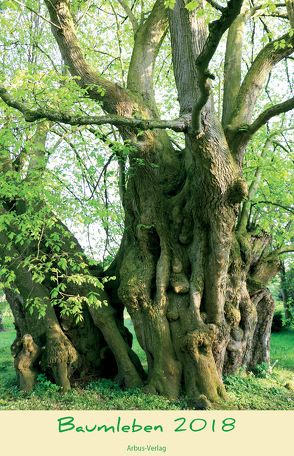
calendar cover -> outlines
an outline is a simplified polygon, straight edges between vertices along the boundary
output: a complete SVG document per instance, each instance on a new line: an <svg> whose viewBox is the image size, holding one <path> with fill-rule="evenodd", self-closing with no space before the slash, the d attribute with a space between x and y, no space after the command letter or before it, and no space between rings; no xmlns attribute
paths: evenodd
<svg viewBox="0 0 294 456"><path fill-rule="evenodd" d="M13 454L169 455L277 453L293 446L294 400L293 125L292 121L293 97L294 2L269 0L1 0L0 9L0 448Z"/></svg>

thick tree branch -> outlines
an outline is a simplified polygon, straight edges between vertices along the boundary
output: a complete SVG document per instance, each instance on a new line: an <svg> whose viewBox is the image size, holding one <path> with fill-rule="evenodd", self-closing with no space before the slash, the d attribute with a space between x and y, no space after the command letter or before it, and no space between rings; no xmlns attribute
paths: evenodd
<svg viewBox="0 0 294 456"><path fill-rule="evenodd" d="M198 91L196 75L195 61L200 52L207 35L206 25L202 23L201 18L197 18L195 12L189 13L185 6L184 0L177 0L173 9L168 10L173 66L174 73L180 107L180 111L181 115L190 115L192 111L194 101L198 98Z"/></svg>
<svg viewBox="0 0 294 456"><path fill-rule="evenodd" d="M246 22L251 13L247 6L243 6L241 12L231 25L229 29L226 44L226 48L224 68L224 91L223 100L222 123L224 129L230 120L235 107L236 100L241 84L241 67L242 59L243 41Z"/></svg>
<svg viewBox="0 0 294 456"><path fill-rule="evenodd" d="M127 91L118 85L100 76L98 72L93 69L86 61L81 49L76 35L73 18L70 11L69 0L45 0L50 16L51 20L54 24L58 24L59 28L52 26L52 32L57 42L64 61L73 76L77 76L77 83L82 87L88 89L89 96L93 99L103 102L103 108L108 112L123 115L131 114L135 110L133 97ZM101 91L96 89L100 87L104 88L105 96L101 97Z"/></svg>
<svg viewBox="0 0 294 456"><path fill-rule="evenodd" d="M153 86L153 76L155 60L159 51L163 39L166 33L168 22L166 9L164 5L164 0L157 0L150 14L145 22L139 27L135 36L135 41L129 69L127 86L130 90L141 94L145 100L149 102L152 111L156 111L155 106L156 107Z"/></svg>
<svg viewBox="0 0 294 456"><path fill-rule="evenodd" d="M210 83L209 79L214 77L208 72L208 66L213 56L224 33L231 25L237 16L239 15L243 0L230 0L224 9L221 16L218 20L214 21L209 24L209 34L200 53L196 59L196 64L199 74L198 82L200 95L194 105L192 112L192 131L198 134L201 129L201 112L208 100L210 92Z"/></svg>
<svg viewBox="0 0 294 456"><path fill-rule="evenodd" d="M294 35L290 32L267 44L260 52L255 59L252 65L244 79L237 97L236 103L236 107L231 119L230 128L236 131L241 125L250 124L256 101L266 81L268 76L274 65L292 53L294 48Z"/></svg>
<svg viewBox="0 0 294 456"><path fill-rule="evenodd" d="M224 9L221 16L218 20L214 21L209 24L209 34L207 39L200 54L196 60L196 65L206 70L213 56L222 37L225 32L231 25L240 12L243 0L230 0L227 5Z"/></svg>
<svg viewBox="0 0 294 456"><path fill-rule="evenodd" d="M294 109L294 96L292 98L284 102L275 105L269 108L262 112L252 124L248 125L241 125L238 129L234 130L228 130L227 135L230 139L230 143L231 147L239 161L241 162L245 148L252 136L264 125L273 117L282 113L284 113Z"/></svg>
<svg viewBox="0 0 294 456"><path fill-rule="evenodd" d="M215 78L206 72L204 74L199 76L200 95L197 99L193 106L192 112L192 116L191 133L198 135L201 131L201 113L202 109L208 101L210 93L211 85L211 78Z"/></svg>
<svg viewBox="0 0 294 456"><path fill-rule="evenodd" d="M108 124L120 127L128 127L134 129L134 128L142 130L159 129L171 129L175 131L182 132L187 130L189 122L187 117L171 120L145 119L132 117L132 118L117 115L107 116L92 116L71 114L59 112L47 109L30 109L24 104L14 99L9 94L6 89L0 87L0 98L9 106L16 109L22 113L26 121L33 122L38 120L45 119L55 122L58 122L71 125L99 125Z"/></svg>
<svg viewBox="0 0 294 456"><path fill-rule="evenodd" d="M284 113L294 109L294 97L292 97L292 98L284 102L275 105L267 109L259 115L253 123L249 126L248 131L249 134L252 135L260 128L264 125L273 117L282 113Z"/></svg>

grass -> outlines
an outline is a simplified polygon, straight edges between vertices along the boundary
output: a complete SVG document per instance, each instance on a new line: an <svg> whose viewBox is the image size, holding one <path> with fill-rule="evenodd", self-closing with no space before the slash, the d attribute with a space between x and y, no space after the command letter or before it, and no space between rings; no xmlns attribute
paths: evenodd
<svg viewBox="0 0 294 456"><path fill-rule="evenodd" d="M225 377L224 381L229 395L227 404L224 404L224 409L229 408L244 410L294 410L294 390L289 390L285 385L294 385L293 381L294 377L293 372L282 369L274 369L272 374L264 372L264 374L257 374L241 372L237 375Z"/></svg>
<svg viewBox="0 0 294 456"><path fill-rule="evenodd" d="M15 372L13 366L13 361L10 350L10 347L15 337L15 331L13 325L12 318L4 318L5 331L0 333L0 389L3 384L11 383L15 381ZM0 394L0 401L1 399L1 392Z"/></svg>
<svg viewBox="0 0 294 456"><path fill-rule="evenodd" d="M12 358L10 352L10 346L15 337L15 333L11 318L5 318L6 331L0 334L0 410L50 410L54 409L113 410L173 410L189 408L184 400L171 401L159 396L143 394L140 389L122 391L114 382L107 380L94 381L82 388L78 386L65 394L61 394L58 387L47 380L44 376L40 376L36 389L31 393L24 393L19 391L16 384ZM294 330L289 329L272 335L271 342L271 364L278 360L271 374L268 370L268 366L263 365L254 373L240 372L236 375L227 376L224 380L228 394L227 402L214 404L214 409L289 410L294 410L294 390L289 389L294 383ZM134 348L145 365L146 360L143 352L136 339L134 339ZM131 322L127 320L127 326L133 331Z"/></svg>
<svg viewBox="0 0 294 456"><path fill-rule="evenodd" d="M271 355L272 361L278 360L277 365L281 368L286 369L294 373L294 332L293 328L288 330L285 330L279 333L273 333L271 337Z"/></svg>

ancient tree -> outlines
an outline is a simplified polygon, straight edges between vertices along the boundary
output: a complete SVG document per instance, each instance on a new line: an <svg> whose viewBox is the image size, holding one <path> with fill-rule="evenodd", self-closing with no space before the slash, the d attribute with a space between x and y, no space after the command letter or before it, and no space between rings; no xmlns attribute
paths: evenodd
<svg viewBox="0 0 294 456"><path fill-rule="evenodd" d="M6 271L5 293L15 319L17 338L13 346L15 365L23 389L32 389L38 371L47 371L64 390L70 389L71 378L79 378L90 372L96 376L115 377L125 387L144 386L146 391L176 398L182 393L203 408L225 396L222 375L269 360L269 339L274 303L266 285L279 271L281 254L294 249L288 244L273 250L270 235L257 229L252 219L250 202L258 187L261 171L258 166L249 187L243 175L244 157L254 135L275 117L294 108L294 98L274 103L260 111L258 101L264 92L269 77L275 65L292 54L294 39L290 26L293 20L293 2L276 6L274 15L283 17L284 35L266 42L245 72L242 63L246 25L262 7L238 0L231 0L227 3L176 0L168 5L162 0L151 2L141 16L125 1L118 2L133 30L133 48L124 87L102 75L99 68L90 64L77 34L78 23L68 0L45 0L49 23L64 63L78 89L101 111L92 113L64 108L62 98L57 110L51 105L33 104L2 83L0 95L6 105L19 111L27 122L37 126L29 145L14 161L8 149L2 149L0 166L7 186L14 175L18 191L1 193L1 212L4 227L1 231L1 262ZM95 132L100 125L110 125L130 152L126 155L99 132L99 140L105 140L118 162L120 171L119 189L125 216L121 244L111 265L105 270L89 259L64 221L57 216L40 191L46 167L46 137L56 123L65 126L87 126ZM171 120L162 120L154 88L154 71L161 46L168 42L171 50L175 85L179 104L179 117ZM212 69L213 58L224 53L224 78L221 117L217 114L212 95L215 76ZM124 307L131 317L138 340L146 354L148 366L146 374L132 349L132 339L122 320ZM20 236L16 218L34 223L36 231L25 239ZM177 146L170 132L178 132L185 146ZM273 140L268 134L265 152ZM39 189L38 194L27 191L33 188ZM76 308L81 314L75 318Z"/></svg>

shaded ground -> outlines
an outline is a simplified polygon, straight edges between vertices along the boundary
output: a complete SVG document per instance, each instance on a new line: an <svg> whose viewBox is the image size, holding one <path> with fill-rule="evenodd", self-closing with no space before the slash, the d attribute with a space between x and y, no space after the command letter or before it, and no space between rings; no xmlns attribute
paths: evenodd
<svg viewBox="0 0 294 456"><path fill-rule="evenodd" d="M192 408L183 401L171 402L162 397L143 394L141 390L122 391L114 382L103 380L88 383L85 387L77 387L64 395L60 394L57 386L50 383L44 376L40 376L39 382L35 391L29 394L19 392L16 384L12 358L10 352L10 347L15 334L11 318L6 318L4 322L7 331L0 333L0 409L4 410L19 409L86 409L121 410L140 409L138 410L157 409L166 410ZM213 404L215 409L238 409L279 410L294 409L294 390L288 389L294 386L294 330L288 330L272 335L271 344L271 365L277 361L271 374L268 370L268 366L262 366L254 373L241 372L237 375L225 377L225 382L228 393L228 399L226 403ZM134 347L144 365L145 361L144 353L135 338ZM131 321L127 320L128 327L132 330Z"/></svg>

